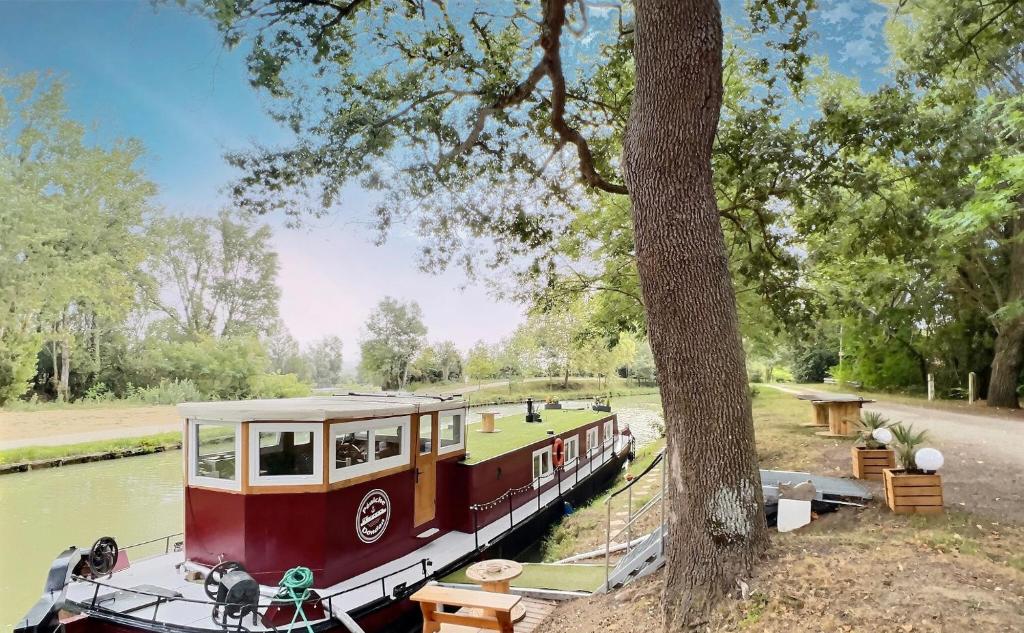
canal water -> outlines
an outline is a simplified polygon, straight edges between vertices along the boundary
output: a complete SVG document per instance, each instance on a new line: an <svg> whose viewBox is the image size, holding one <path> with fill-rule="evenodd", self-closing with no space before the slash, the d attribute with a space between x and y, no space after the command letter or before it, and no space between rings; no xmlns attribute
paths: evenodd
<svg viewBox="0 0 1024 633"><path fill-rule="evenodd" d="M181 532L183 528L183 504L181 451L171 451L150 455L19 473L0 476L0 547L5 548L0 557L0 633L11 632L15 621L23 615L39 597L51 562L67 546L89 547L100 536L113 536L119 544L127 545ZM621 398L614 408L621 423L628 423L641 446L657 437L661 418L657 409L645 399ZM131 552L132 558L163 552L163 541ZM486 408L504 415L524 411L522 404ZM582 407L587 402L565 402L565 407ZM480 418L471 414L469 423Z"/></svg>

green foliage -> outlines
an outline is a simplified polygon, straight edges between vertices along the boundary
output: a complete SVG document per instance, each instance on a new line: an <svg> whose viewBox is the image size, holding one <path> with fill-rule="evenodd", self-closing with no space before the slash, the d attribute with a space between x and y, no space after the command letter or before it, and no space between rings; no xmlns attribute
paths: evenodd
<svg viewBox="0 0 1024 633"><path fill-rule="evenodd" d="M884 448L883 444L876 440L873 436L874 431L881 428L887 428L892 424L887 418L878 412L874 411L864 411L858 420L858 437L857 444L871 449Z"/></svg>
<svg viewBox="0 0 1024 633"><path fill-rule="evenodd" d="M253 378L266 372L268 360L259 340L254 337L232 337L222 338L205 337L192 341L177 342L161 341L152 342L144 352L140 372L147 378L146 383L156 383L161 376L176 380L189 380L206 398L221 399L242 398L249 395Z"/></svg>
<svg viewBox="0 0 1024 633"><path fill-rule="evenodd" d="M416 302L405 303L390 297L384 297L366 322L366 332L360 344L361 350L360 370L364 376L377 378L384 389L403 389L409 381L412 360L423 345L427 330L422 321L422 311Z"/></svg>
<svg viewBox="0 0 1024 633"><path fill-rule="evenodd" d="M914 471L918 470L914 457L916 451L927 439L927 431L914 432L912 426L901 423L897 423L889 427L893 434L894 438L893 447L895 450L898 464L903 469L910 471Z"/></svg>
<svg viewBox="0 0 1024 633"><path fill-rule="evenodd" d="M249 378L249 397L258 398L282 398L301 397L310 395L311 391L310 385L304 383L294 374L258 374Z"/></svg>
<svg viewBox="0 0 1024 633"><path fill-rule="evenodd" d="M156 385L142 388L138 388L131 392L129 399L153 405L174 405L185 402L203 401L209 399L209 395L203 393L195 383L188 379L179 379L171 380L163 379Z"/></svg>
<svg viewBox="0 0 1024 633"><path fill-rule="evenodd" d="M838 354L831 349L820 347L811 347L799 353L795 359L792 368L793 379L797 382L804 383L818 383L823 382L830 369L838 363Z"/></svg>

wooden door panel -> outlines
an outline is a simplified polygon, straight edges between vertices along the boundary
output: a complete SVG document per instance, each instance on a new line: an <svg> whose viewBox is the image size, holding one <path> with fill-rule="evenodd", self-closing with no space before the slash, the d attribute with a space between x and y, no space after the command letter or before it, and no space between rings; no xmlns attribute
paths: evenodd
<svg viewBox="0 0 1024 633"><path fill-rule="evenodd" d="M438 436L438 420L436 414L425 414L419 417L413 441L413 448L416 454L415 459L415 477L414 526L419 526L433 520L436 515L436 467ZM420 425L429 425L430 442L429 451L420 453Z"/></svg>

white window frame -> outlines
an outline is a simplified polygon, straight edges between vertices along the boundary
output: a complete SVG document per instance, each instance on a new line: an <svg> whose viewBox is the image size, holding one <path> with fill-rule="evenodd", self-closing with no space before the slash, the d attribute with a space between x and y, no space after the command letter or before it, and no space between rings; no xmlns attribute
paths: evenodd
<svg viewBox="0 0 1024 633"><path fill-rule="evenodd" d="M564 439L564 455L563 470L571 470L579 465L579 435L575 435ZM570 456L570 445L575 453L575 456Z"/></svg>
<svg viewBox="0 0 1024 633"><path fill-rule="evenodd" d="M599 448L599 430L596 425L587 429L586 453L589 460L595 449Z"/></svg>
<svg viewBox="0 0 1024 633"><path fill-rule="evenodd" d="M249 423L249 483L253 486L302 485L318 485L323 483L323 425L319 423ZM310 432L313 446L313 473L309 475L260 475L259 468L260 449L259 442L259 433L292 432L299 433Z"/></svg>
<svg viewBox="0 0 1024 633"><path fill-rule="evenodd" d="M612 419L603 423L604 444L606 445L610 444L613 440L613 436L614 432Z"/></svg>
<svg viewBox="0 0 1024 633"><path fill-rule="evenodd" d="M330 474L329 483L335 483L410 463L410 447L412 443L410 416L395 416L391 417L353 422L331 423L329 442ZM340 468L336 467L337 436L341 434L353 433L369 430L367 462ZM376 456L376 444L374 431L385 428L398 426L402 427L402 442L400 454L378 460ZM428 423L431 417L426 416Z"/></svg>
<svg viewBox="0 0 1024 633"><path fill-rule="evenodd" d="M241 467L242 458L241 451L241 424L237 422L227 422L215 420L188 419L187 425L188 443L188 476L190 485L236 491L240 491L242 487L241 476L242 478ZM235 472L233 480L228 480L203 476L197 474L198 444L198 430L200 425L234 427Z"/></svg>
<svg viewBox="0 0 1024 633"><path fill-rule="evenodd" d="M460 451L465 449L466 443L468 408L454 410L440 411L438 424L437 451L437 455L443 455ZM461 415L460 443L451 445L446 447L441 447L441 440L440 436L444 418L449 418L457 415Z"/></svg>
<svg viewBox="0 0 1024 633"><path fill-rule="evenodd" d="M537 481L538 485L542 485L551 479L553 475L554 469L552 458L552 446L548 446L535 451L534 451L531 460L531 471L533 474L533 481ZM533 471L534 459L546 453L547 455L547 464L548 468L547 472L537 473ZM543 464L543 457L541 460L541 464Z"/></svg>

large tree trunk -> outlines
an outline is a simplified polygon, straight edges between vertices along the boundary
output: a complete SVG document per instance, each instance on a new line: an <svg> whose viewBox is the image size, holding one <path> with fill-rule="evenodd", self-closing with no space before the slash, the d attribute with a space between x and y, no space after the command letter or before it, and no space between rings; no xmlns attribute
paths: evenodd
<svg viewBox="0 0 1024 633"><path fill-rule="evenodd" d="M1017 390L1024 360L1024 316L1018 315L998 324L991 370L991 377L986 402L987 406L1019 408ZM1011 243L1009 255L1009 276L1006 303L1011 304L1024 301L1024 209L1012 221L1014 226L1011 235L1016 241Z"/></svg>
<svg viewBox="0 0 1024 633"><path fill-rule="evenodd" d="M650 340L660 383L666 421L669 460L669 540L663 604L666 631L697 628L712 604L741 577L749 573L767 542L746 372L725 246L712 184L711 153L721 102L722 25L719 4L714 0L636 0L636 90L625 140L624 168L632 205L639 272Z"/></svg>

